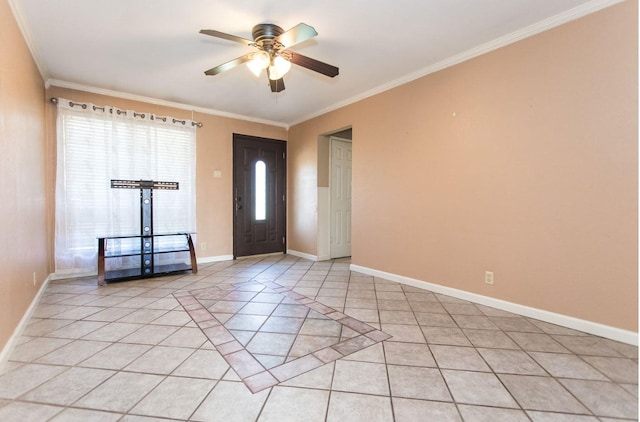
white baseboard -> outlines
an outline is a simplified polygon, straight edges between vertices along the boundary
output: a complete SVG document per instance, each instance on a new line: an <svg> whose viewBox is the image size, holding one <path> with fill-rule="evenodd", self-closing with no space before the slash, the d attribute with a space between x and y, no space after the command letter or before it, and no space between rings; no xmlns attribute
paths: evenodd
<svg viewBox="0 0 640 422"><path fill-rule="evenodd" d="M11 336L0 352L0 372L16 346L16 343L24 331L34 311L38 304L41 297L52 278L51 273L43 282L38 292L33 299L29 307L22 317Z"/></svg>
<svg viewBox="0 0 640 422"><path fill-rule="evenodd" d="M633 345L638 347L638 333L609 326L602 324L527 306L469 292L424 281L351 264L350 267L351 271L355 271L408 285L414 287L446 295L528 317L610 339Z"/></svg>
<svg viewBox="0 0 640 422"><path fill-rule="evenodd" d="M80 270L65 270L56 272L50 274L48 278L50 280L57 280L75 278L80 278L84 277L97 276L97 270L88 271Z"/></svg>
<svg viewBox="0 0 640 422"><path fill-rule="evenodd" d="M287 249L287 254L301 258L302 258L314 261L318 261L318 257L315 255L313 255L293 250Z"/></svg>
<svg viewBox="0 0 640 422"><path fill-rule="evenodd" d="M217 262L233 260L233 255L221 255L219 256L214 256L199 258L196 259L197 264L203 264Z"/></svg>
<svg viewBox="0 0 640 422"><path fill-rule="evenodd" d="M68 270L64 270L56 273L50 274L50 280L56 280L72 278L77 278L93 276L97 276L97 270L89 271ZM198 258L198 256L196 260L198 264L203 264L224 261L233 260L233 255L221 255L219 256L213 256Z"/></svg>

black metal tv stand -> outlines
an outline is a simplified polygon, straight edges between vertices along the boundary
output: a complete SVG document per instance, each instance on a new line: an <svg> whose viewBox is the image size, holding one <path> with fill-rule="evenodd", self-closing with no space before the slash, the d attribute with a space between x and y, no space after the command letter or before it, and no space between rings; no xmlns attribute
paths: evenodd
<svg viewBox="0 0 640 422"><path fill-rule="evenodd" d="M175 233L153 234L153 189L176 190L180 188L177 182L163 182L144 180L135 181L131 180L111 180L111 188L140 189L141 221L140 234L128 236L108 236L98 237L98 284L103 286L110 282L153 277L179 272L190 271L197 274L197 265L195 251L190 233Z"/></svg>

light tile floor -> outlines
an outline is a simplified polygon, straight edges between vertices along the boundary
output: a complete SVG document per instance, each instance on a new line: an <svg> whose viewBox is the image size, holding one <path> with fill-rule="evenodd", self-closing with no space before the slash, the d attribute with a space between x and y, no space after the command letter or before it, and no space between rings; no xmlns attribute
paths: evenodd
<svg viewBox="0 0 640 422"><path fill-rule="evenodd" d="M95 278L51 281L11 357L0 371L0 421L296 421L365 422L388 421L605 421L638 420L638 348L416 288L350 271L348 259L315 263L286 255L204 264L198 273L98 286Z"/></svg>

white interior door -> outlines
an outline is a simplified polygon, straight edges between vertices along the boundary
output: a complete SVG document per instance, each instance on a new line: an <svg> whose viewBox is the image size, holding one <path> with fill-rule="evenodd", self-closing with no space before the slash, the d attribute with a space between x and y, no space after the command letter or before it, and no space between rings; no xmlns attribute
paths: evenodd
<svg viewBox="0 0 640 422"><path fill-rule="evenodd" d="M351 256L351 209L352 191L351 186L352 164L352 142L338 138L332 137L331 142L330 169L331 167L330 182L330 225L331 229L330 238L330 254L331 258L335 258Z"/></svg>

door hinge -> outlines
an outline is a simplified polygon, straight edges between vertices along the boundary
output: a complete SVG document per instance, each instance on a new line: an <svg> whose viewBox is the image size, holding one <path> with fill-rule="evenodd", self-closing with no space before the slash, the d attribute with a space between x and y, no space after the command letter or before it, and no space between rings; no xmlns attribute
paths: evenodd
<svg viewBox="0 0 640 422"><path fill-rule="evenodd" d="M286 201L284 193L282 198L283 202Z"/></svg>
<svg viewBox="0 0 640 422"><path fill-rule="evenodd" d="M285 152L282 153L282 158L285 159Z"/></svg>
<svg viewBox="0 0 640 422"><path fill-rule="evenodd" d="M285 243L285 238L283 235L282 240L283 246Z"/></svg>

